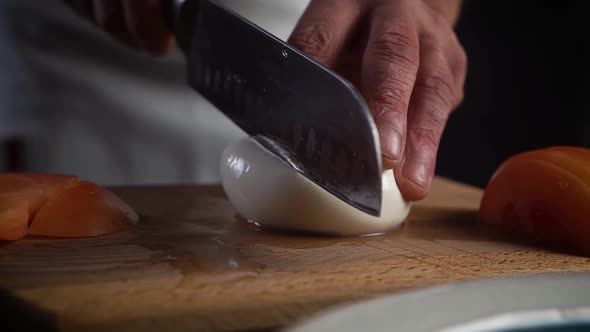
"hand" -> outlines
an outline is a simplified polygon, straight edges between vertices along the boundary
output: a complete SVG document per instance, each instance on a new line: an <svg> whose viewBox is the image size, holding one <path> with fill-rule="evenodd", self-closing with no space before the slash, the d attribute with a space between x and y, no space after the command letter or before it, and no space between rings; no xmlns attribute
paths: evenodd
<svg viewBox="0 0 590 332"><path fill-rule="evenodd" d="M465 53L452 28L459 11L459 2L455 0L312 0L295 28L289 42L319 62L334 69L357 86L366 99L379 131L384 167L394 169L400 190L407 200L418 200L424 198L429 192L435 169L436 156L441 136L451 111L462 101L467 62Z"/></svg>
<svg viewBox="0 0 590 332"><path fill-rule="evenodd" d="M167 0L67 0L66 2L75 10L77 14L89 20L110 34L118 40L132 47L141 49L155 55L162 55L167 53L173 48L173 36L164 19L164 5Z"/></svg>

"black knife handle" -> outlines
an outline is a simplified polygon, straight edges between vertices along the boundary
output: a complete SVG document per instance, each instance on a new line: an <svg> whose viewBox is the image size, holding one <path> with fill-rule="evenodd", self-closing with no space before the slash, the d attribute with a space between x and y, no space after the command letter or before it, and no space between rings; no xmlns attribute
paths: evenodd
<svg viewBox="0 0 590 332"><path fill-rule="evenodd" d="M192 32L196 23L201 0L169 0L165 8L164 17L165 20L175 36L179 48L186 53L190 48L192 37Z"/></svg>

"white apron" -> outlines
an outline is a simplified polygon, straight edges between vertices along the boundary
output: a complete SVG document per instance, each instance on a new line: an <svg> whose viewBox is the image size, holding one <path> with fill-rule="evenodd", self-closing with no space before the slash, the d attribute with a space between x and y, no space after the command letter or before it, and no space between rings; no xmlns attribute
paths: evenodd
<svg viewBox="0 0 590 332"><path fill-rule="evenodd" d="M13 135L27 135L27 171L35 171L76 174L83 178L103 184L214 183L219 181L219 157L225 146L245 134L209 103L185 85L184 58L177 51L164 58L156 58L125 48L90 24L79 19L59 0L44 1L28 0L1 0L0 50L2 54L0 82L0 139ZM225 4L281 38L286 39L307 4L308 0L224 0Z"/></svg>

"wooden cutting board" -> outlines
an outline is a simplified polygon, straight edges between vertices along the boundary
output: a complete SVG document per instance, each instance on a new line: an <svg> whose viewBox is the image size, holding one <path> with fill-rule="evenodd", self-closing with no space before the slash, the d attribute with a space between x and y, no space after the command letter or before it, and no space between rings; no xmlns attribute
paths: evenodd
<svg viewBox="0 0 590 332"><path fill-rule="evenodd" d="M478 277L564 271L590 271L590 259L544 250L527 244L523 239L508 237L476 225L475 215L481 196L481 190L436 178L430 197L414 206L406 224L401 229L382 236L347 238L335 238L273 232L258 229L238 218L218 186L118 188L114 190L135 208L142 217L140 225L133 230L108 236L85 239L54 239L30 237L18 242L0 245L0 287L21 299L42 309L43 319L25 318L21 321L53 322L63 331L147 331L262 330L284 326L326 307L390 293ZM20 314L32 312L29 307L21 307ZM4 291L2 299L10 299Z"/></svg>

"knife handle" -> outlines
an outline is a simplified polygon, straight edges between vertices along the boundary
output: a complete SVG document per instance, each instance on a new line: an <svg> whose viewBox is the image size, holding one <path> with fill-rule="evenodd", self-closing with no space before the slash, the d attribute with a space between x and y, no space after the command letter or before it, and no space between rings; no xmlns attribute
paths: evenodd
<svg viewBox="0 0 590 332"><path fill-rule="evenodd" d="M165 7L164 14L164 18L175 37L179 48L186 53L190 49L190 45L192 38L192 32L196 23L201 0L169 0Z"/></svg>

